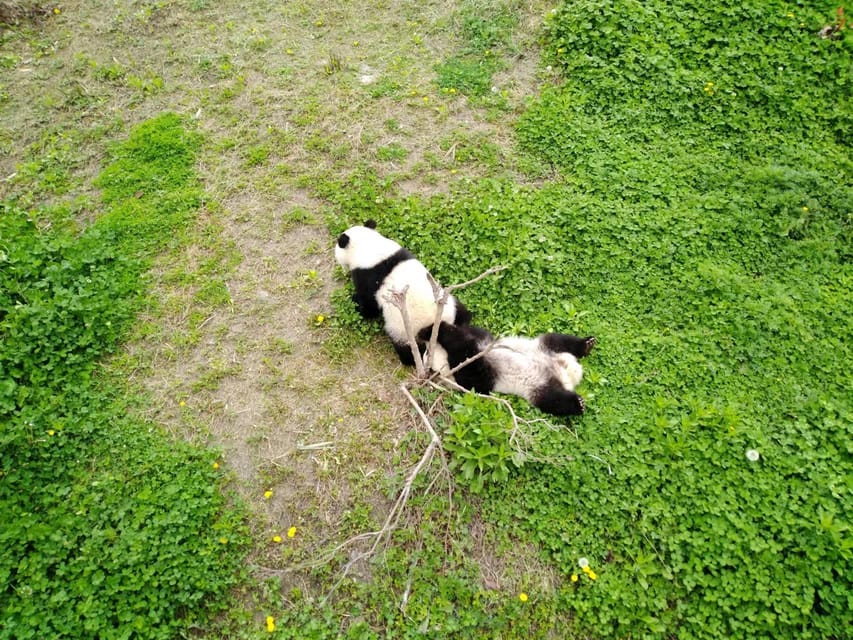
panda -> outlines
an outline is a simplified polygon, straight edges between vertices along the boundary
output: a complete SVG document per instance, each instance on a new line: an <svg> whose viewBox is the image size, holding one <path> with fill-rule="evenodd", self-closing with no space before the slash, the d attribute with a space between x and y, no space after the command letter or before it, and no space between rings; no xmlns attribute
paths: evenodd
<svg viewBox="0 0 853 640"><path fill-rule="evenodd" d="M411 252L375 230L376 222L369 220L362 226L353 226L338 236L335 257L338 264L350 271L355 289L353 299L360 314L367 319L383 317L385 329L401 362L410 366L414 364L414 358L409 345L401 312L385 298L392 292L406 289L406 305L413 333L417 336L419 331L434 325L437 306L426 268ZM441 320L451 324L468 324L472 315L464 305L451 295L444 306Z"/></svg>
<svg viewBox="0 0 853 640"><path fill-rule="evenodd" d="M544 412L557 416L580 415L585 411L585 401L574 390L581 380L583 372L579 359L589 354L597 340L592 336L584 338L567 334L547 333L534 338L514 336L495 338L486 330L475 326L456 326L443 321L439 328L433 369L445 374L468 359L490 347L486 354L461 368L452 375L456 382L465 389L487 394L491 392L505 393L520 396ZM419 339L428 340L431 328L422 331Z"/></svg>

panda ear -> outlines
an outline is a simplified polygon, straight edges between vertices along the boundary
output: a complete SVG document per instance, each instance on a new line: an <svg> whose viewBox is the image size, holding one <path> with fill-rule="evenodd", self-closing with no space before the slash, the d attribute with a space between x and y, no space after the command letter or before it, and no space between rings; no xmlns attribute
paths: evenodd
<svg viewBox="0 0 853 640"><path fill-rule="evenodd" d="M375 229L377 225L375 220L371 219L367 219L369 220L365 221L364 226L371 229Z"/></svg>
<svg viewBox="0 0 853 640"><path fill-rule="evenodd" d="M350 237L346 233L342 233L339 237L337 243L339 248L346 248L350 241Z"/></svg>

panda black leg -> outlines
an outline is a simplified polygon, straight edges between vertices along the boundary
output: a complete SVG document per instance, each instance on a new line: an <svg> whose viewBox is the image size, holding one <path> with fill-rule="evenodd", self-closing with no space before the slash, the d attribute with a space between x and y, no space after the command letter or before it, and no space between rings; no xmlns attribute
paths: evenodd
<svg viewBox="0 0 853 640"><path fill-rule="evenodd" d="M554 353L569 353L573 355L577 358L581 358L588 355L596 344L596 339L594 336L584 337L580 337L572 335L555 333L550 333L541 335L540 340L543 348Z"/></svg>
<svg viewBox="0 0 853 640"><path fill-rule="evenodd" d="M469 325L472 319L472 313L456 298L456 307L454 323L456 325Z"/></svg>
<svg viewBox="0 0 853 640"><path fill-rule="evenodd" d="M415 363L411 348L408 343L401 345L396 343L392 343L395 351L399 358L401 363L406 366L414 366ZM421 356L423 356L426 348L426 344L419 343L418 345Z"/></svg>
<svg viewBox="0 0 853 640"><path fill-rule="evenodd" d="M561 416L580 415L584 413L586 407L585 402L582 397L573 391L569 391L557 385L542 389L531 401L532 404L544 412L554 415Z"/></svg>

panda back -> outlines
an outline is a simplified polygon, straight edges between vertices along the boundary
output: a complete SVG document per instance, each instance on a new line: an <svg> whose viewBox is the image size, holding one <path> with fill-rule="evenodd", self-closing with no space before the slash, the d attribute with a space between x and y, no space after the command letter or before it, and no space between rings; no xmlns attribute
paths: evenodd
<svg viewBox="0 0 853 640"><path fill-rule="evenodd" d="M397 343L405 343L407 339L401 311L385 299L392 292L406 290L406 306L413 333L416 334L422 329L433 324L435 318L436 306L435 296L424 265L413 258L398 263L388 274L377 291L377 302L382 310L387 334ZM449 300L443 311L442 318L452 323L456 310L455 304Z"/></svg>

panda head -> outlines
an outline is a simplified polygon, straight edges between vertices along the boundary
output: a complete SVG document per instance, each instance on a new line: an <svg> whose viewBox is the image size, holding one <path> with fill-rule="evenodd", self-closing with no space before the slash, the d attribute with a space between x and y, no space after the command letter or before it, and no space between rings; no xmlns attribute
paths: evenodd
<svg viewBox="0 0 853 640"><path fill-rule="evenodd" d="M394 254L401 249L400 245L392 240L385 237L375 230L376 224L374 220L368 220L362 225L350 227L338 237L335 253L335 258L338 264L348 270L371 268Z"/></svg>

